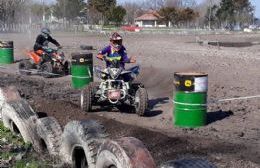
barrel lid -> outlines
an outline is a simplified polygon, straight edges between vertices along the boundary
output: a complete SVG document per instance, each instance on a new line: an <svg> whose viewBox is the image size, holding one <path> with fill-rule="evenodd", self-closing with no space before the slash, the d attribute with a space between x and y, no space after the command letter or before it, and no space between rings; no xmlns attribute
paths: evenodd
<svg viewBox="0 0 260 168"><path fill-rule="evenodd" d="M175 72L174 75L179 76L186 76L189 77L187 76L194 77L203 77L208 76L208 74L203 72Z"/></svg>
<svg viewBox="0 0 260 168"><path fill-rule="evenodd" d="M75 52L77 53L72 53L71 55L73 60L76 60L84 58L85 59L93 59L93 53L83 53Z"/></svg>
<svg viewBox="0 0 260 168"><path fill-rule="evenodd" d="M0 41L0 48L13 48L13 41Z"/></svg>

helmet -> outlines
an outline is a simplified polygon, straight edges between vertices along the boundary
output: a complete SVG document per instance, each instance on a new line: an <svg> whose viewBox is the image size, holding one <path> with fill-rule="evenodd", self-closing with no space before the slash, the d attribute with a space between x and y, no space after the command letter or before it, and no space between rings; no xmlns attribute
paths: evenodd
<svg viewBox="0 0 260 168"><path fill-rule="evenodd" d="M41 31L41 33L48 35L52 34L51 33L51 32L49 28L42 28Z"/></svg>
<svg viewBox="0 0 260 168"><path fill-rule="evenodd" d="M111 41L115 41L122 40L122 36L120 35L118 34L120 33L115 32L111 35L110 40Z"/></svg>
<svg viewBox="0 0 260 168"><path fill-rule="evenodd" d="M121 35L120 35L116 32L115 32L111 35L110 40L110 41L112 45L116 50L120 50L120 49L122 46L122 42L123 40Z"/></svg>

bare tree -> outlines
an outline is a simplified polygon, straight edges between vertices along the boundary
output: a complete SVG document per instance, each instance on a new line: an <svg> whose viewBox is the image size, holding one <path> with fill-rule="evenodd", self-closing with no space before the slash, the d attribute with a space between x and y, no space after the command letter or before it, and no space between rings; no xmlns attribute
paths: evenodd
<svg viewBox="0 0 260 168"><path fill-rule="evenodd" d="M159 10L160 8L164 7L167 0L144 0L142 4L142 7L145 9Z"/></svg>
<svg viewBox="0 0 260 168"><path fill-rule="evenodd" d="M4 24L9 24L26 22L28 17L28 8L27 8L31 1L27 0L0 0L0 21Z"/></svg>
<svg viewBox="0 0 260 168"><path fill-rule="evenodd" d="M143 7L139 4L135 2L127 2L122 6L126 9L126 13L127 13L125 17L125 19L127 23L128 24L132 24L134 23L134 19L139 16L143 13L142 8Z"/></svg>

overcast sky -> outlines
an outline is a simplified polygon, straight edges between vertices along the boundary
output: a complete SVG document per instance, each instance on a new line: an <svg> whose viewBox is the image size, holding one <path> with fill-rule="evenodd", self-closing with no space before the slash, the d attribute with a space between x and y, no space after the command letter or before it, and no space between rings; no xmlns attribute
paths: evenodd
<svg viewBox="0 0 260 168"><path fill-rule="evenodd" d="M250 0L253 6L255 6L255 9L256 17L260 18L260 0ZM144 1L142 0L117 0L119 4L120 3L127 2L131 2L136 1L134 2L139 1ZM45 0L43 1L50 2L55 2L55 0ZM203 1L204 0L197 0L198 3L199 1L199 3Z"/></svg>

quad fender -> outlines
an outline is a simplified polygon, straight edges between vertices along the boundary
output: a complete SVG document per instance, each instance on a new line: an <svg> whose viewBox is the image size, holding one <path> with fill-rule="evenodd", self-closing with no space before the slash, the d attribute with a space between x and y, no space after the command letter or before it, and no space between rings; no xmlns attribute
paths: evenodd
<svg viewBox="0 0 260 168"><path fill-rule="evenodd" d="M35 64L39 64L41 62L41 58L38 54L33 51L28 51L27 54L27 56L31 58Z"/></svg>

